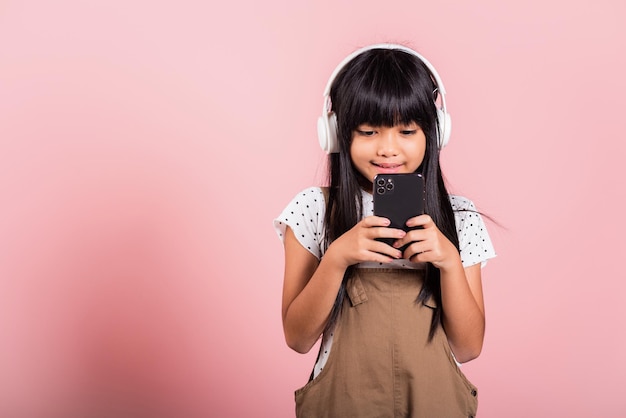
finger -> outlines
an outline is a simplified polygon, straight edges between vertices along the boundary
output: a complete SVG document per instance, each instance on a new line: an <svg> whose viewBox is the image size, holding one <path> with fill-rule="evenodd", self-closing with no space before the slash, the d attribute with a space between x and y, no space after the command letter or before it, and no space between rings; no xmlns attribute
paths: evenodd
<svg viewBox="0 0 626 418"><path fill-rule="evenodd" d="M409 219L406 224L410 227L416 227L420 226L424 228L431 227L429 226L434 226L434 223L432 219L429 215L425 214L424 214Z"/></svg>
<svg viewBox="0 0 626 418"><path fill-rule="evenodd" d="M429 244L423 241L419 242L414 242L409 245L405 249L403 253L403 258L415 261L415 257L417 257L418 261L432 261L430 260L432 253L432 248L430 248Z"/></svg>
<svg viewBox="0 0 626 418"><path fill-rule="evenodd" d="M399 238L393 245L395 248L399 248L411 243L425 240L427 237L422 228L417 230L410 230L406 232L404 236Z"/></svg>
<svg viewBox="0 0 626 418"><path fill-rule="evenodd" d="M385 227L390 225L391 221L388 219L383 217L375 216L367 216L369 217L365 217L362 221L362 225L366 227Z"/></svg>
<svg viewBox="0 0 626 418"><path fill-rule="evenodd" d="M402 257L402 252L381 241L371 241L366 248L363 248L356 257L357 262L361 262L370 261L386 263L393 261L394 259L398 259Z"/></svg>
<svg viewBox="0 0 626 418"><path fill-rule="evenodd" d="M381 241L374 241L374 244L372 246L372 251L379 256L385 257L387 259L386 263L394 259L399 259L403 257L403 253L398 249L394 248L391 246Z"/></svg>
<svg viewBox="0 0 626 418"><path fill-rule="evenodd" d="M379 228L372 228L370 232L370 237L373 239L383 238L387 238L397 240L402 238L406 236L406 232L400 229L394 228L381 227Z"/></svg>

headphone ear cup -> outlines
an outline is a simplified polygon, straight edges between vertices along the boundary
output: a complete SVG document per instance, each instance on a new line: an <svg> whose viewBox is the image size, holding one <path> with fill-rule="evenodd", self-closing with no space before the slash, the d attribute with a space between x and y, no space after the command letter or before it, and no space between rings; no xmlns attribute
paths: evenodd
<svg viewBox="0 0 626 418"><path fill-rule="evenodd" d="M440 149L446 146L449 141L450 137L451 129L451 118L449 113L443 111L443 110L439 108L437 109L438 125L438 144Z"/></svg>
<svg viewBox="0 0 626 418"><path fill-rule="evenodd" d="M317 123L317 128L319 143L323 151L328 152L328 139L327 124L325 120L324 116L319 116Z"/></svg>
<svg viewBox="0 0 626 418"><path fill-rule="evenodd" d="M335 112L328 112L327 116L319 116L317 126L319 142L322 149L324 151L328 154L340 152L339 151L337 136L337 122Z"/></svg>

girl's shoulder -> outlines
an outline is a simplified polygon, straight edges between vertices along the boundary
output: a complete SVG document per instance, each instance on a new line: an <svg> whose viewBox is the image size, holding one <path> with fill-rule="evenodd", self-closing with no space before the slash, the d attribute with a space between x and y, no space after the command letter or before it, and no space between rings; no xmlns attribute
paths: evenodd
<svg viewBox="0 0 626 418"><path fill-rule="evenodd" d="M455 217L460 253L463 265L466 267L479 263L484 266L488 260L496 256L495 250L483 219L481 215L472 201L466 197L455 195L450 195L449 198Z"/></svg>
<svg viewBox="0 0 626 418"><path fill-rule="evenodd" d="M298 214L302 216L306 216L312 213L319 217L319 212L325 208L325 190L321 187L313 186L304 189L295 194L291 200L286 206L285 210L289 210L292 214Z"/></svg>
<svg viewBox="0 0 626 418"><path fill-rule="evenodd" d="M296 194L292 200L292 204L299 205L303 203L307 204L313 204L316 206L321 203L321 204L325 204L325 197L327 193L326 188L321 187L317 186L312 186L302 190Z"/></svg>
<svg viewBox="0 0 626 418"><path fill-rule="evenodd" d="M458 211L476 211L476 208L473 202L469 199L463 196L457 195L449 195L449 198L453 211L457 212Z"/></svg>
<svg viewBox="0 0 626 418"><path fill-rule="evenodd" d="M309 187L297 193L278 216L274 220L274 227L282 241L287 227L291 228L300 243L315 256L319 259L321 257L323 249L322 241L323 237L323 226L325 211L325 205L324 192L321 187Z"/></svg>

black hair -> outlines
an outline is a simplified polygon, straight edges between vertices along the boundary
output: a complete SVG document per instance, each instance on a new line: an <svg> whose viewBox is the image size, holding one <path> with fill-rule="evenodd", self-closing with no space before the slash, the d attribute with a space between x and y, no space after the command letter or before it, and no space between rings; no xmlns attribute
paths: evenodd
<svg viewBox="0 0 626 418"><path fill-rule="evenodd" d="M371 49L358 55L345 65L332 83L330 94L332 109L337 118L337 135L339 143L339 153L330 154L328 164L329 187L326 205L324 238L326 247L359 222L363 215L361 189L370 182L353 165L350 154L353 131L361 124L390 127L400 124L418 123L426 138L426 148L423 161L416 171L421 173L425 181L425 210L440 230L459 250L454 214L444 182L439 160L437 108L435 102L438 89L429 69L417 56L398 49ZM417 303L424 303L432 296L437 302L430 328L429 339L433 336L442 318L440 277L439 270L429 263L422 288L417 299ZM345 294L345 283L352 273L355 266L350 266L346 271L325 331L329 330L337 320Z"/></svg>

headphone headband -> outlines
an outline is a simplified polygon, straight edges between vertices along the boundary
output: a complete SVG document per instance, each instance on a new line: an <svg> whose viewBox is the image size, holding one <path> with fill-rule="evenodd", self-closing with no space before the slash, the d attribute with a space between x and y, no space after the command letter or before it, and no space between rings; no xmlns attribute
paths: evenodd
<svg viewBox="0 0 626 418"><path fill-rule="evenodd" d="M337 66L332 73L326 85L323 96L325 97L330 95L330 90L335 79L338 74L352 59L361 54L370 50L379 49L400 50L417 57L426 65L434 79L442 95L446 94L445 88L442 81L433 65L424 57L414 50L403 45L388 43L380 43L371 45L358 49L343 59Z"/></svg>
<svg viewBox="0 0 626 418"><path fill-rule="evenodd" d="M414 50L405 46L399 44L385 43L380 43L367 46L359 49L350 54L339 63L332 73L326 85L323 95L323 105L322 114L318 121L318 133L320 144L323 150L330 154L338 152L337 129L336 115L330 110L330 92L332 85L340 71L353 59L357 56L367 51L377 49L400 50L416 57L426 66L434 80L441 97L441 107L437 109L439 126L438 137L438 142L439 148L443 148L447 144L450 135L451 121L450 116L447 111L445 96L446 90L440 77L433 65L425 58Z"/></svg>

